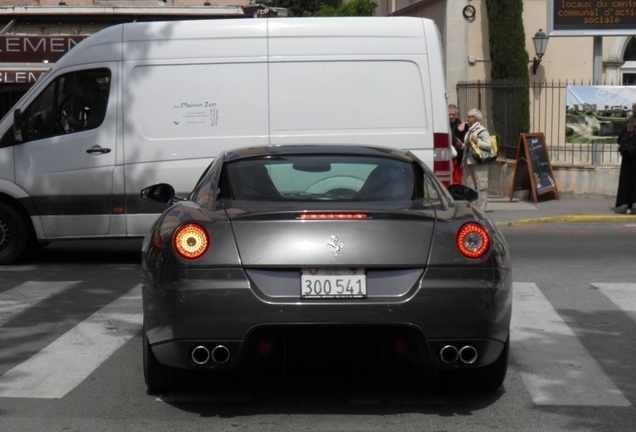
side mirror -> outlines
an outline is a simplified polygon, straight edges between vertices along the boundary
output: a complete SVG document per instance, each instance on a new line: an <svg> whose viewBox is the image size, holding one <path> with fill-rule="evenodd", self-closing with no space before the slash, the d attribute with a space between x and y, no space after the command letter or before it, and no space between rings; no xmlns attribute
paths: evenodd
<svg viewBox="0 0 636 432"><path fill-rule="evenodd" d="M175 190L171 185L163 183L158 184L144 188L141 192L141 197L144 199L164 204L168 204L172 203L176 195Z"/></svg>
<svg viewBox="0 0 636 432"><path fill-rule="evenodd" d="M22 111L19 109L14 110L14 118L13 127L14 137L16 142L20 143L24 141L25 133L25 127L24 127Z"/></svg>
<svg viewBox="0 0 636 432"><path fill-rule="evenodd" d="M459 200L471 202L476 201L478 197L478 192L466 186L459 184L454 184L447 187L452 196L455 200Z"/></svg>

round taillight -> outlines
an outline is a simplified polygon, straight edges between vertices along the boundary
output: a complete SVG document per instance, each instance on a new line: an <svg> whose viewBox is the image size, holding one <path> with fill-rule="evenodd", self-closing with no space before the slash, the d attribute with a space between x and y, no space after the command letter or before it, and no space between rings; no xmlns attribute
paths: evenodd
<svg viewBox="0 0 636 432"><path fill-rule="evenodd" d="M485 255L489 248L490 244L490 239L488 233L481 225L474 223L468 223L461 227L457 235L457 244L458 248L463 255L469 258L479 258Z"/></svg>
<svg viewBox="0 0 636 432"><path fill-rule="evenodd" d="M207 251L209 244L209 238L207 233L201 226L194 224L187 224L179 228L176 232L174 238L174 247L178 254L183 257L189 259L195 259L200 257Z"/></svg>

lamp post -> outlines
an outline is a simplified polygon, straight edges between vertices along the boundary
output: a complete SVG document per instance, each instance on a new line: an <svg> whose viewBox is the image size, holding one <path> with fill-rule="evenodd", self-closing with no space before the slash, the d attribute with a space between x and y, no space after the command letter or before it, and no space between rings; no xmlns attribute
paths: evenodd
<svg viewBox="0 0 636 432"><path fill-rule="evenodd" d="M532 68L533 70L533 74L536 74L536 72L543 56L545 54L549 38L548 37L545 32L543 32L541 28L539 31L535 33L534 37L532 38L535 46L536 56L533 60L533 64Z"/></svg>

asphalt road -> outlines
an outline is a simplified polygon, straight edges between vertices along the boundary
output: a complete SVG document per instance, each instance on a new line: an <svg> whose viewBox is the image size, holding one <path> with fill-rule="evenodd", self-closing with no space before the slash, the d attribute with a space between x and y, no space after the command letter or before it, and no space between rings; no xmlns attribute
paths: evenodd
<svg viewBox="0 0 636 432"><path fill-rule="evenodd" d="M636 420L636 368L632 359L636 358L636 273L634 269L636 227L628 224L602 225L586 224L502 227L512 255L515 286L510 369L503 389L491 394L479 394L448 387L431 375L406 371L375 375L364 369L347 375L301 370L283 377L240 377L220 383L204 383L199 391L179 394L147 394L143 379L141 355L139 280L140 241L99 241L54 243L21 265L0 267L0 431L208 431L477 431L508 430L535 431L602 431L631 430Z"/></svg>

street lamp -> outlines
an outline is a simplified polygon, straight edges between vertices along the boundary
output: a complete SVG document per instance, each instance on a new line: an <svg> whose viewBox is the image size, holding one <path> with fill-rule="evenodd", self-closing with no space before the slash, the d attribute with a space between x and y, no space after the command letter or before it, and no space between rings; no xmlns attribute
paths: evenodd
<svg viewBox="0 0 636 432"><path fill-rule="evenodd" d="M545 54L548 42L548 37L545 32L543 32L541 28L539 31L535 33L534 37L532 38L535 46L536 56L533 60L533 74L536 74L536 72L543 56Z"/></svg>

